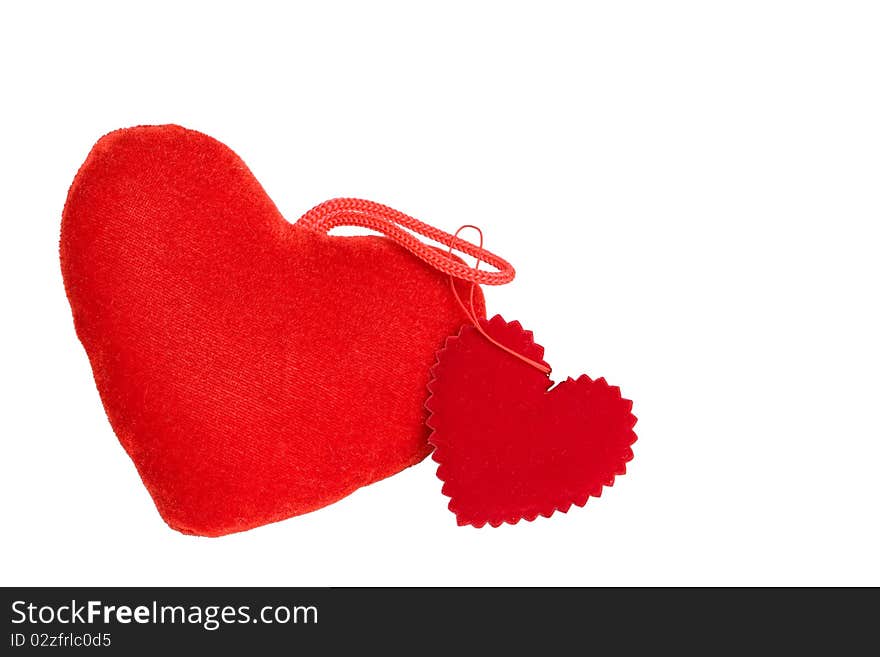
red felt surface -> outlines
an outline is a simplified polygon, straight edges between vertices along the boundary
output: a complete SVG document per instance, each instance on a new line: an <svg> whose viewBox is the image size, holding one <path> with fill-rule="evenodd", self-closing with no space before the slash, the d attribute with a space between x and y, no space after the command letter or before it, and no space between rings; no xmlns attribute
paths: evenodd
<svg viewBox="0 0 880 657"><path fill-rule="evenodd" d="M496 347L470 325L448 339L433 368L430 388L428 424L433 430L429 440L436 447L433 458L439 463L437 475L444 482L443 493L451 497L449 507L456 515L459 524L492 525L551 515L555 510L566 512L572 504L583 506L590 496L599 497L603 486L611 486L616 475L625 474L625 465L633 456L635 417L631 414L632 402L621 397L619 388L610 386L602 378L594 380L584 375L575 380L569 378L553 388L547 375ZM480 320L485 331L503 345L543 365L543 350L517 322L508 323L497 315L490 320Z"/></svg>
<svg viewBox="0 0 880 657"><path fill-rule="evenodd" d="M78 336L85 347L108 418L167 523L183 533L223 535L312 511L423 459L429 452L423 402L435 351L461 326L463 316L451 294L448 278L387 239L378 236L338 237L288 223L244 164L228 147L205 135L175 126L152 126L115 131L98 141L74 180L63 214L61 244L62 272ZM478 312L483 314L482 295L477 297Z"/></svg>

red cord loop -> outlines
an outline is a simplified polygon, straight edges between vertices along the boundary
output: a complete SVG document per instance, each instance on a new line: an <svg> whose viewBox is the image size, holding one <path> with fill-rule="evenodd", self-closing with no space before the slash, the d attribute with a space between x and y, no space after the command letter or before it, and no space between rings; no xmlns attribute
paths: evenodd
<svg viewBox="0 0 880 657"><path fill-rule="evenodd" d="M476 328L488 341L504 351L546 374L550 372L549 367L520 354L492 338L483 328L474 308L474 289L477 284L500 285L510 282L515 277L515 270L508 262L483 248L483 233L477 226L467 225L461 226L454 235L442 231L390 207L371 201L353 198L339 198L327 201L313 208L301 217L296 225L325 234L335 227L344 226L361 227L379 232L439 271L450 276L450 286L454 297L464 313ZM457 278L471 283L468 306L462 302L452 278ZM476 229L479 235L479 244L475 245L459 237L459 233L466 228ZM453 255L454 249L476 258L475 266L471 267L457 260ZM429 246L411 234L417 234L449 247L447 252ZM479 270L482 261L496 268L496 272Z"/></svg>
<svg viewBox="0 0 880 657"><path fill-rule="evenodd" d="M476 284L501 285L510 282L515 277L515 270L507 261L477 245L440 230L392 208L372 201L353 198L340 198L327 201L308 211L296 224L323 233L340 226L353 226L378 231L434 268L453 277ZM454 248L493 267L498 271L484 271L456 260L450 251ZM450 248L449 253L436 249L413 237L413 232Z"/></svg>

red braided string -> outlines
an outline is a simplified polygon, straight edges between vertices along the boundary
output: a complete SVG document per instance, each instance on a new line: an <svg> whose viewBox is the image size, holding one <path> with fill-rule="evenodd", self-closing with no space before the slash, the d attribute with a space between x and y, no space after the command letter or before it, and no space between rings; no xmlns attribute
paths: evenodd
<svg viewBox="0 0 880 657"><path fill-rule="evenodd" d="M477 226L463 225L453 235L433 227L390 207L367 200L351 198L340 198L326 201L307 212L297 223L308 229L326 234L333 228L340 226L361 227L379 232L409 251L434 268L449 275L452 292L461 309L477 330L490 342L504 351L546 374L550 372L549 367L520 354L492 338L483 328L474 308L474 289L477 284L498 285L510 282L516 276L513 267L503 259L484 249L482 232ZM470 282L469 306L465 305L457 292L453 277ZM459 233L466 228L477 229L479 236L479 246L459 238ZM453 249L465 253L476 259L475 267L470 267L453 258ZM411 233L416 233L448 247L448 253L430 247ZM478 269L482 261L499 270L490 272Z"/></svg>
<svg viewBox="0 0 880 657"><path fill-rule="evenodd" d="M477 245L471 243L422 222L390 207L371 201L353 198L340 198L327 201L308 211L296 224L325 234L337 226L354 226L374 230L381 233L436 269L453 277L476 284L501 285L510 282L515 277L515 270L507 261ZM486 271L471 267L453 258L450 249L448 253L432 248L411 234L416 233L448 247L456 249L494 267L497 271Z"/></svg>

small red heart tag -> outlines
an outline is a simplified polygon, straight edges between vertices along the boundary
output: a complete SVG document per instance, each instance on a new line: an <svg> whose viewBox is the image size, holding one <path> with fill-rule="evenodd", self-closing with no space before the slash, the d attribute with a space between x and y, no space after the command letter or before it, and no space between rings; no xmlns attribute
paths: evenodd
<svg viewBox="0 0 880 657"><path fill-rule="evenodd" d="M433 430L429 439L435 448L433 458L439 465L436 475L444 482L443 493L451 498L448 508L456 514L459 525L491 526L550 516L555 510L566 512L572 504L584 506L589 496L599 497L603 486L612 486L615 476L626 472L625 464L634 457L630 446L636 441L631 400L623 399L618 387L608 385L604 378L593 380L585 375L554 385L546 374L495 346L473 326L467 325L438 352L426 405L430 415L426 423ZM491 321L480 319L483 330L497 342L529 359L543 364L543 348L535 343L531 332L496 315Z"/></svg>

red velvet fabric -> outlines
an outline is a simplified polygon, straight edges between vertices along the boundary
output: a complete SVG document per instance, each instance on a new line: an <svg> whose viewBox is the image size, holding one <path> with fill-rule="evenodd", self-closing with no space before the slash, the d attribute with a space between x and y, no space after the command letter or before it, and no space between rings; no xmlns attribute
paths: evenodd
<svg viewBox="0 0 880 657"><path fill-rule="evenodd" d="M108 418L168 525L184 533L214 536L239 531L317 509L423 459L429 452L423 403L434 353L462 325L463 315L450 293L449 279L384 237L333 237L286 221L245 165L228 147L205 135L176 126L150 126L115 131L98 141L72 183L63 215L60 251L63 276L78 336L85 347ZM477 295L477 311L483 315L482 295Z"/></svg>
<svg viewBox="0 0 880 657"><path fill-rule="evenodd" d="M572 504L584 506L589 496L599 497L603 486L612 486L615 476L626 472L625 463L633 458L635 416L631 415L632 402L621 397L620 388L609 386L603 377L594 381L584 374L575 380L570 378L555 386L546 374L498 348L469 325L447 341L432 369L431 394L426 404L431 414L426 422L433 430L429 440L435 447L433 458L439 463L437 472L459 525L491 526L550 516L555 510L566 512ZM544 366L542 347L516 322L508 323L497 314L491 321L483 319L480 324L493 339Z"/></svg>

